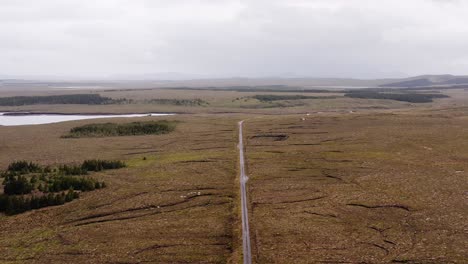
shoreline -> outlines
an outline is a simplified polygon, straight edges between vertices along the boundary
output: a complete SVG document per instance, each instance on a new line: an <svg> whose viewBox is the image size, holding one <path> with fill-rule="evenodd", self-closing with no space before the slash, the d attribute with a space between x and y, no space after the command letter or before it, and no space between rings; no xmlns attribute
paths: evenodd
<svg viewBox="0 0 468 264"><path fill-rule="evenodd" d="M108 113L110 112L102 113L96 113L98 112L90 113L71 113L49 112L29 112L7 111L0 111L0 116L25 116L46 115L67 116L77 115L86 116L103 116L110 115L108 116L131 115L149 115L147 116L154 115L176 115L185 114L187 113L173 112L161 112L147 113L149 112L141 113Z"/></svg>

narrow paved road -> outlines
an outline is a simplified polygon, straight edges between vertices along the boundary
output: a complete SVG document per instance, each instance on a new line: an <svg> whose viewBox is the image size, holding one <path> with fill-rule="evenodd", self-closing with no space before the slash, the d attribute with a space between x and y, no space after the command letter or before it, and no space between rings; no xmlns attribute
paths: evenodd
<svg viewBox="0 0 468 264"><path fill-rule="evenodd" d="M244 121L239 121L239 144L238 144L240 159L240 182L241 198L242 220L242 225L243 247L243 264L251 264L252 262L250 240L249 226L248 215L248 211L246 189L246 183L248 179L247 175L245 173L244 147L243 144L243 135L242 130Z"/></svg>

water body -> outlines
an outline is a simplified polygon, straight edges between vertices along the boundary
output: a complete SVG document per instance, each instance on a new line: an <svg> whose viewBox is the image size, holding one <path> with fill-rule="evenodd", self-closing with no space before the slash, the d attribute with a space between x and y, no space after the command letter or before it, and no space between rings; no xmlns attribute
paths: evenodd
<svg viewBox="0 0 468 264"><path fill-rule="evenodd" d="M149 116L162 116L173 115L171 114L150 113L146 114L135 114L113 115L77 115L55 114L28 114L26 113L22 114L14 113L17 115L5 115L5 113L0 113L0 126L13 126L30 125L34 125L56 123L67 121L80 120L90 119L109 118L115 118L120 117L129 118Z"/></svg>

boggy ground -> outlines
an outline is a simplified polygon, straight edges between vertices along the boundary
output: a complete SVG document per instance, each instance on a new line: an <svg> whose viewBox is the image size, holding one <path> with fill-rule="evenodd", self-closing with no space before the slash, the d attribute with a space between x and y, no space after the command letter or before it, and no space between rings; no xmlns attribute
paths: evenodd
<svg viewBox="0 0 468 264"><path fill-rule="evenodd" d="M0 127L0 167L5 168L11 161L24 159L46 164L79 163L86 159L120 159L127 162L129 168L93 174L97 179L106 181L108 188L83 194L79 199L61 206L40 209L13 216L0 216L0 263L240 263L241 251L238 182L237 121L245 120L244 126L249 197L249 207L254 263L463 263L467 258L467 213L466 200L468 162L468 93L463 90L446 92L453 97L419 105L395 101L340 98L282 102L282 106L247 99L257 93L152 90L148 91L112 91L101 94L115 98L130 97L134 99L168 98L187 99L200 98L209 102L209 106L186 107L144 104L114 105L45 105L2 107L1 111L132 113L157 111L217 114L184 114L173 116L130 119L88 120L36 126ZM91 123L165 120L180 120L175 131L165 135L69 139L61 138L71 127Z"/></svg>
<svg viewBox="0 0 468 264"><path fill-rule="evenodd" d="M59 137L76 125L106 120L70 122L47 125L11 127L0 127L0 162L2 169L12 160L25 159L45 164L78 162L90 158L123 159L128 163L129 168L94 174L97 179L106 181L108 188L83 194L81 198L61 206L44 208L12 216L0 216L0 263L218 263L235 262L240 253L236 251L238 247L237 184L236 180L237 142L236 119L226 116L222 118L205 116L173 116L169 117L145 117L140 120L172 119L180 121L175 132L166 135L121 137L66 139ZM127 119L111 119L124 123Z"/></svg>
<svg viewBox="0 0 468 264"><path fill-rule="evenodd" d="M252 118L245 121L247 170L249 177L250 215L253 252L256 263L464 263L468 259L467 244L467 221L468 125L467 110L460 110L456 113L445 110L428 110L416 112L329 115L298 115Z"/></svg>

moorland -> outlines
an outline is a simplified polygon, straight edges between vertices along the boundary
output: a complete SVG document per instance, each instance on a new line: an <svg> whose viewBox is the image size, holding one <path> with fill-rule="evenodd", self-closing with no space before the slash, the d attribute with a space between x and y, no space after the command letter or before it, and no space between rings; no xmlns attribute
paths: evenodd
<svg viewBox="0 0 468 264"><path fill-rule="evenodd" d="M27 161L41 168L21 174L27 184L37 173L31 192L41 196L48 180L62 177L87 178L100 186L89 192L75 188L57 189L55 193L72 190L80 193L61 204L0 215L0 262L10 263L240 263L242 259L238 158L238 121L244 120L244 136L251 243L254 263L463 263L468 257L466 249L466 191L468 187L468 87L382 88L376 89L315 88L282 85L272 86L145 88L79 89L51 89L47 87L30 89L4 89L0 91L0 112L61 113L177 113L170 116L147 116L129 119L124 118L94 119L39 125L0 127L0 168L5 172L14 162ZM96 168L96 160L123 162L121 168L104 170L86 169L87 175L60 175L65 167L82 169L86 160ZM46 167L53 168L44 178L40 178Z"/></svg>

